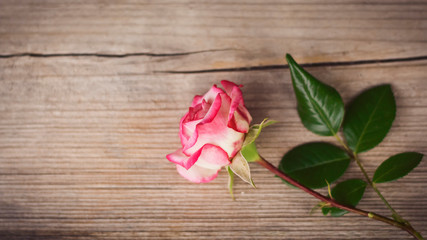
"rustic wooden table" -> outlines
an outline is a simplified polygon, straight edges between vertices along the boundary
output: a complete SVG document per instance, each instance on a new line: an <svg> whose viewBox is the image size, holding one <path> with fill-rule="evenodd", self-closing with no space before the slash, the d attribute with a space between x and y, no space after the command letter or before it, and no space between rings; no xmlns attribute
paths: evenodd
<svg viewBox="0 0 427 240"><path fill-rule="evenodd" d="M314 1L201 1L25 1L0 0L0 239L411 239L409 235L390 226L353 214L340 218L323 217L319 212L309 215L310 210L318 201L299 190L289 188L259 165L252 165L253 177L259 189L253 189L239 180L235 187L237 201L231 201L227 188L227 174L223 170L212 183L198 185L186 181L177 174L174 166L164 156L179 147L178 124L194 94L201 94L224 78L243 84L246 103L256 123L267 116L281 123L266 129L258 142L261 153L276 165L287 150L308 140L325 140L304 129L297 115L289 71L285 66L284 55L288 51L301 63L315 64L306 68L320 79L338 89L346 102L364 89L379 83L392 83L398 108L393 128L383 143L362 157L370 175L387 156L404 151L419 151L427 155L427 2L336 0ZM427 236L427 160L423 161L410 175L394 183L382 184L380 188L393 205L423 234ZM369 188L359 206L385 214L389 213ZM362 177L356 165L352 163L344 178Z"/></svg>

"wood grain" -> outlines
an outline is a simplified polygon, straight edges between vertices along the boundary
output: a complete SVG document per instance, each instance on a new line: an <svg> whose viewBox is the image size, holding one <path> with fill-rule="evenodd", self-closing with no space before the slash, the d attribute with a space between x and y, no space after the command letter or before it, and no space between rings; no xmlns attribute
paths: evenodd
<svg viewBox="0 0 427 240"><path fill-rule="evenodd" d="M318 137L304 129L298 118L288 69L268 69L283 62L283 53L290 52L302 63L349 62L344 66L320 66L307 68L311 73L339 90L346 102L368 87L383 83L391 83L397 100L397 117L387 138L375 149L361 156L370 176L380 163L390 155L404 151L417 151L427 154L427 60L400 61L389 63L351 64L358 60L404 58L427 55L426 4L400 1L362 3L358 1L289 1L261 3L257 1L208 2L166 1L146 2L58 1L0 1L0 140L0 239L376 239L410 239L409 235L384 224L350 214L342 218L327 218L318 213L310 215L309 211L318 201L298 190L288 188L259 165L252 165L254 181L259 189L254 189L240 181L236 184L237 201L231 201L226 187L227 177L224 171L213 182L206 184L192 184L181 178L164 156L179 147L178 124L194 95L203 93L222 79L228 79L244 85L245 101L256 123L268 116L281 122L265 130L258 142L262 155L276 164L287 150L303 142L335 139ZM419 230L427 236L427 165L424 160L411 174L396 182L381 184L379 188L395 208ZM359 207L388 215L386 209L372 191L368 190ZM214 69L266 66L264 70L208 72ZM343 178L363 177L354 163ZM165 71L193 71L208 70L204 73L165 73ZM22 53L36 53L40 56L17 56Z"/></svg>
<svg viewBox="0 0 427 240"><path fill-rule="evenodd" d="M2 0L0 4L0 37L0 54L11 54L27 52L42 53L108 53L113 54L136 53L172 54L199 51L214 50L216 54L203 57L192 55L178 62L166 60L157 70L191 70L273 65L282 64L284 53L290 52L303 62L351 61L366 59L381 59L427 55L425 44L427 37L426 2L388 1L372 1L368 3L353 0L301 1L288 0L263 2L258 0L244 1L90 1L18 1Z"/></svg>

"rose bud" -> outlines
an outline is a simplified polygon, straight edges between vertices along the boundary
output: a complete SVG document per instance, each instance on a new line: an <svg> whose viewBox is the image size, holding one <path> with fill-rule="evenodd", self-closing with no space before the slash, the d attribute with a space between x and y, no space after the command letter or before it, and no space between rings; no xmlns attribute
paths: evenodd
<svg viewBox="0 0 427 240"><path fill-rule="evenodd" d="M249 129L249 125L252 120L252 118L244 104L242 93L239 86L229 81L223 80L221 84L225 90L220 89L215 85L203 96L196 95L193 100L188 112L183 116L180 122L180 136L182 148L166 156L168 160L176 164L177 170L183 177L193 182L199 183L208 182L216 178L220 169L224 166L229 165L231 160L241 149L245 136Z"/></svg>

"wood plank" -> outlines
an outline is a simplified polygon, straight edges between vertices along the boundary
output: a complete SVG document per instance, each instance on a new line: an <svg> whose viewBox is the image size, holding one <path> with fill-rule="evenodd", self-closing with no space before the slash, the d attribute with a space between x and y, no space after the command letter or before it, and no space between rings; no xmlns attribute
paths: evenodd
<svg viewBox="0 0 427 240"><path fill-rule="evenodd" d="M1 0L0 9L0 239L367 239L411 239L407 234L384 224L351 214L343 218L329 218L307 213L318 201L297 190L288 188L261 167L252 164L253 174L258 190L238 181L236 187L237 202L231 201L226 187L227 175L224 171L210 184L192 184L180 177L164 156L179 147L178 121L185 112L193 95L202 93L224 78L244 84L244 97L256 123L268 116L281 122L265 130L258 142L262 155L276 164L287 150L303 142L335 139L318 137L304 129L298 118L288 69L284 67L283 54L290 51L300 63L321 63L316 67L307 68L316 76L337 88L347 102L365 88L382 83L391 83L397 100L398 112L392 130L381 145L361 156L369 174L388 156L403 151L427 152L425 133L427 129L427 3L401 0L375 1L342 0L226 1L98 1L66 1ZM410 175L394 183L381 184L380 189L398 211L426 236L427 216L427 165L424 160ZM359 207L383 214L389 214L372 191L368 190ZM343 179L362 177L354 162Z"/></svg>
<svg viewBox="0 0 427 240"><path fill-rule="evenodd" d="M164 156L179 146L178 131L178 119L184 114L193 95L202 93L223 78L243 84L246 103L256 123L268 116L281 122L262 133L258 144L262 154L276 164L287 150L303 142L324 139L305 131L298 118L288 69L274 70L185 74L153 73L153 69L167 68L162 64L179 61L181 57L171 56L161 57L139 56L122 58L72 57L41 58L19 57L0 59L0 237L6 239L136 239L366 239L367 235L379 239L411 239L406 233L381 223L350 214L343 218L324 218L318 213L311 215L307 213L317 201L298 190L288 188L261 167L252 165L257 190L239 181L236 186L237 201L231 201L226 188L227 177L224 171L211 184L190 184L177 174L173 165ZM427 60L411 62L308 68L314 75L337 88L347 102L363 89L381 83L391 83L397 100L398 112L392 130L383 143L373 150L363 155L363 161L371 175L377 165L388 156L403 151L418 151L427 154L427 142L425 135L427 128ZM379 187L397 210L424 234L427 217L426 189L427 185L427 165L424 160L414 172L395 183L383 184ZM369 189L359 207L386 214L387 210ZM353 163L344 178L362 177ZM202 63L209 53L197 55Z"/></svg>
<svg viewBox="0 0 427 240"><path fill-rule="evenodd" d="M279 65L283 63L283 57L286 52L291 52L302 62L355 61L369 59L405 58L417 56L426 56L427 2L386 1L338 1L334 0L322 1L275 1L263 3L256 1L173 1L37 1L15 1L5 0L0 2L0 54L5 55L27 53L54 54L70 53L109 54L144 53L153 54L173 54L200 51L216 51L200 60L200 56L188 55L179 62L167 61L160 70L188 71L204 69L215 69L241 67Z"/></svg>

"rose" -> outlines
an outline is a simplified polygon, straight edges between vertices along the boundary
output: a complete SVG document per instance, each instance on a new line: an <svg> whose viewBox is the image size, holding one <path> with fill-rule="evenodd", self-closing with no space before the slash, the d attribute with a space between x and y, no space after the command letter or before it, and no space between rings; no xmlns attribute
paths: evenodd
<svg viewBox="0 0 427 240"><path fill-rule="evenodd" d="M188 112L183 116L180 122L180 136L182 148L166 156L168 160L176 164L178 173L190 181L199 183L212 181L217 176L219 171L222 167L231 164L230 160L241 150L245 135L248 131L252 118L244 104L242 93L239 86L229 81L224 80L220 82L225 90L222 90L215 85L203 96L196 95L193 100Z"/></svg>

